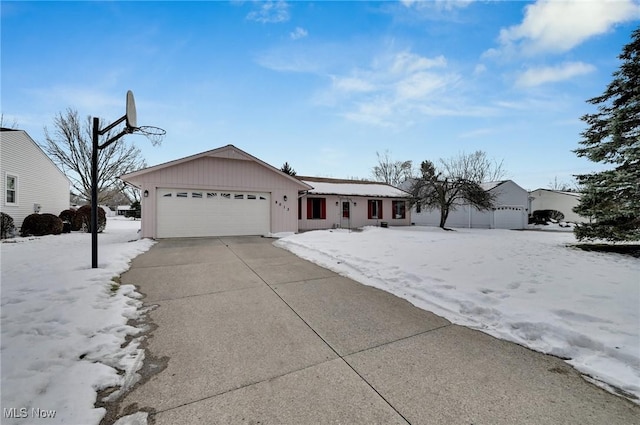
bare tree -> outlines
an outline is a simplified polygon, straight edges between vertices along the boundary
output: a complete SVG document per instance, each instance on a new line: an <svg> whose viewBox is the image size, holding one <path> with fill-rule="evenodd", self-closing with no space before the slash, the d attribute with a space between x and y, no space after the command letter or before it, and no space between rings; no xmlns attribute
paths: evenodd
<svg viewBox="0 0 640 425"><path fill-rule="evenodd" d="M0 113L0 128L6 128L14 130L18 128L18 126L17 122L14 117L13 123L9 124L5 121L4 113Z"/></svg>
<svg viewBox="0 0 640 425"><path fill-rule="evenodd" d="M565 181L560 181L556 175L553 180L548 184L548 188L555 191L572 192L580 192L581 190L578 184L575 180L570 183Z"/></svg>
<svg viewBox="0 0 640 425"><path fill-rule="evenodd" d="M453 157L446 160L440 159L443 172L449 176L454 176L477 183L498 181L504 178L505 172L502 160L499 162L494 159L489 159L484 151L479 150L470 154L460 153L457 157Z"/></svg>
<svg viewBox="0 0 640 425"><path fill-rule="evenodd" d="M54 131L52 136L45 126L45 141L41 146L46 153L67 176L71 180L74 192L87 200L91 200L91 166L92 144L92 126L91 117L87 117L83 126L76 111L68 108L65 113L59 113L54 119ZM98 203L102 204L108 202L115 191L123 190L123 184L117 179L120 175L138 170L146 165L139 149L133 145L122 140L98 151ZM115 135L115 131L110 131L101 137L101 144Z"/></svg>
<svg viewBox="0 0 640 425"><path fill-rule="evenodd" d="M439 226L444 229L450 212L456 210L458 206L465 204L473 206L481 210L486 210L493 207L495 200L495 195L484 189L480 184L488 179L497 180L503 176L502 163L497 163L487 160L484 152L478 151L470 155L461 154L457 157L446 160L440 159L441 166L439 170L432 161L425 161L421 162L420 176L414 179L410 191L412 195L412 204L418 204L429 210L440 209L440 219Z"/></svg>
<svg viewBox="0 0 640 425"><path fill-rule="evenodd" d="M412 168L412 161L395 161L391 159L390 153L387 149L382 155L378 152L376 152L378 160L378 164L372 168L372 174L374 179L395 186L397 186L404 181L412 177L413 173Z"/></svg>

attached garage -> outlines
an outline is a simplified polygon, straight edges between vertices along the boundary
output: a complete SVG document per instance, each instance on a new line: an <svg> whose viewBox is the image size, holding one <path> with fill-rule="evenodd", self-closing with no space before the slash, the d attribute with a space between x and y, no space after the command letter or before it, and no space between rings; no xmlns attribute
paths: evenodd
<svg viewBox="0 0 640 425"><path fill-rule="evenodd" d="M527 216L524 206L497 206L493 212L494 223L493 228L500 229L524 229L526 224Z"/></svg>
<svg viewBox="0 0 640 425"><path fill-rule="evenodd" d="M270 233L270 193L233 192L210 189L205 191L198 189L176 189L158 188L157 193L157 238L186 237L198 237L244 235L265 235ZM184 219L187 214L189 219Z"/></svg>
<svg viewBox="0 0 640 425"><path fill-rule="evenodd" d="M247 235L267 235L277 233L298 231L297 199L299 194L311 189L309 185L256 158L232 145L223 147L134 172L121 176L122 180L139 188L142 194L142 236L152 238L205 237Z"/></svg>

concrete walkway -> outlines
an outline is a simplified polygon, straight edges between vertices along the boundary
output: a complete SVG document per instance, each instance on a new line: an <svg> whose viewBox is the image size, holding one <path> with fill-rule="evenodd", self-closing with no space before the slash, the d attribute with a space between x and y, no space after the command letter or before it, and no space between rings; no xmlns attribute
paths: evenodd
<svg viewBox="0 0 640 425"><path fill-rule="evenodd" d="M565 362L451 323L390 294L349 280L272 245L273 240L255 237L163 240L134 260L131 269L122 276L122 283L137 284L146 304L159 306L148 315L157 327L148 339L149 359L165 359L166 368L133 389L119 404L120 414L144 410L150 412L150 423L163 424L456 424L640 424L640 407L591 385Z"/></svg>

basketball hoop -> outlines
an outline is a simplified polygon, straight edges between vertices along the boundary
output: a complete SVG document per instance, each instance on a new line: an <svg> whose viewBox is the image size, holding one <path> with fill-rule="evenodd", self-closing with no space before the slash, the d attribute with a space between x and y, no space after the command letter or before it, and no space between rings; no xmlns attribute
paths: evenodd
<svg viewBox="0 0 640 425"><path fill-rule="evenodd" d="M98 237L97 233L98 221L97 209L98 185L97 179L98 173L98 155L99 151L114 143L127 134L137 133L145 135L152 143L155 147L160 144L166 132L164 129L153 126L137 126L137 113L133 94L130 89L126 95L126 114L114 122L101 129L99 118L93 116L92 137L91 189L91 224L92 236L91 240L92 262L92 268L98 268ZM103 136L124 122L126 127L117 134L100 145L98 137Z"/></svg>
<svg viewBox="0 0 640 425"><path fill-rule="evenodd" d="M162 142L166 134L166 130L158 127L152 126L142 126L138 127L134 127L130 129L130 134L141 134L148 138L151 142L153 146L159 146Z"/></svg>

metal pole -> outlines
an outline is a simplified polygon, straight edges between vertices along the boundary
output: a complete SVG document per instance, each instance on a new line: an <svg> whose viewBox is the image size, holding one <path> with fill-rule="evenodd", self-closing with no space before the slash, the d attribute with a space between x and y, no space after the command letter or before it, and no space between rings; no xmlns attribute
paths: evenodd
<svg viewBox="0 0 640 425"><path fill-rule="evenodd" d="M98 163L99 131L99 118L95 117L93 119L93 146L92 150L91 189L91 222L92 244L92 268L98 268L98 214L97 210L98 206L98 192L97 185Z"/></svg>

